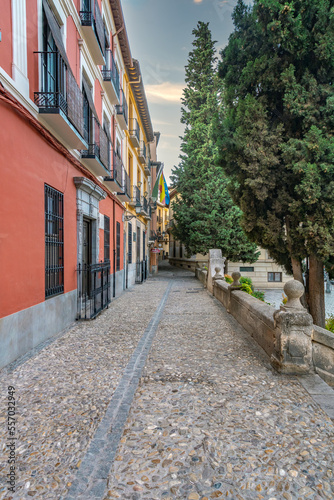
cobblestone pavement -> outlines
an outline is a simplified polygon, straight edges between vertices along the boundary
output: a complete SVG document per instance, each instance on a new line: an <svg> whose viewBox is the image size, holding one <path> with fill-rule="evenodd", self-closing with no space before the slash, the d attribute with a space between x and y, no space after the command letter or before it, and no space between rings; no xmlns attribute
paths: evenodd
<svg viewBox="0 0 334 500"><path fill-rule="evenodd" d="M333 460L334 436L332 422L314 402L295 378L277 375L271 368L267 357L216 301L209 296L195 280L175 281L156 336L121 440L121 444L109 478L109 490L105 498L138 499L182 499L193 500L219 498L242 499L332 499L334 495Z"/></svg>
<svg viewBox="0 0 334 500"><path fill-rule="evenodd" d="M101 498L168 500L201 500L215 498L246 499L334 499L333 453L334 445L333 423L307 393L296 378L277 375L271 368L265 354L214 299L210 297L191 273L166 267L159 275L113 302L109 309L92 322L78 324L67 333L10 373L1 373L1 386L15 385L19 407L18 430L19 436L17 493L12 497L7 494L5 484L0 491L0 499L42 498L49 499L64 499L85 458L90 442L101 429L117 386L122 381L145 331L149 329L150 320L164 297L169 297L159 317L158 327L124 428L108 480L108 486ZM1 428L0 479L4 485L7 472L4 425ZM5 396L2 391L1 410L5 407ZM92 500L93 496L83 494L80 498ZM5 411L1 411L0 422L4 423Z"/></svg>
<svg viewBox="0 0 334 500"><path fill-rule="evenodd" d="M87 448L104 414L126 366L143 332L147 326L154 310L158 305L167 287L167 283L162 281L154 284L154 293L152 293L152 284L147 283L132 289L113 302L110 307L95 320L77 324L64 335L53 342L35 356L9 373L1 372L0 377L1 390L0 409L0 499L12 498L8 493L6 484L8 471L7 430L5 423L6 417L6 390L9 385L15 387L18 408L17 423L18 442L16 452L18 459L17 486L14 498L28 498L59 499L68 489L75 471L79 468Z"/></svg>

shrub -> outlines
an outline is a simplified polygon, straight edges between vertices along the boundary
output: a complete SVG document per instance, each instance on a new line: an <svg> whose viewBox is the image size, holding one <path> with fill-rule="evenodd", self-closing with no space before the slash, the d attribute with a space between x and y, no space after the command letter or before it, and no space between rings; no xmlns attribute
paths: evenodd
<svg viewBox="0 0 334 500"><path fill-rule="evenodd" d="M225 277L225 281L230 284L233 283L233 280L231 276L227 274L225 274L224 277Z"/></svg>
<svg viewBox="0 0 334 500"><path fill-rule="evenodd" d="M257 290L252 293L253 296L260 300L264 302L265 293L261 291Z"/></svg>
<svg viewBox="0 0 334 500"><path fill-rule="evenodd" d="M241 284L246 284L250 286L253 292L254 290L254 288L252 283L252 279L248 277L241 277L239 281L240 281Z"/></svg>
<svg viewBox="0 0 334 500"><path fill-rule="evenodd" d="M333 333L334 333L334 315L331 315L327 318L326 319L325 328L329 331Z"/></svg>
<svg viewBox="0 0 334 500"><path fill-rule="evenodd" d="M251 286L247 283L243 283L241 286L241 290L251 295L253 295L253 292Z"/></svg>

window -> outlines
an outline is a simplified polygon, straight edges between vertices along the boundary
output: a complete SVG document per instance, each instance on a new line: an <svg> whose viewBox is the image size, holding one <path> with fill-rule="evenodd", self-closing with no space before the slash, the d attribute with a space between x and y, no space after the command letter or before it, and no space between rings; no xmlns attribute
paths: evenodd
<svg viewBox="0 0 334 500"><path fill-rule="evenodd" d="M145 260L146 256L145 258L146 248L146 234L144 229L143 231L143 260Z"/></svg>
<svg viewBox="0 0 334 500"><path fill-rule="evenodd" d="M110 261L110 219L108 216L104 216L104 261Z"/></svg>
<svg viewBox="0 0 334 500"><path fill-rule="evenodd" d="M47 298L64 292L64 231L63 204L63 194L49 186L45 184L45 273L45 298Z"/></svg>
<svg viewBox="0 0 334 500"><path fill-rule="evenodd" d="M254 272L254 267L240 267L240 272Z"/></svg>
<svg viewBox="0 0 334 500"><path fill-rule="evenodd" d="M128 263L131 264L132 262L132 224L130 223L128 223Z"/></svg>
<svg viewBox="0 0 334 500"><path fill-rule="evenodd" d="M116 271L119 271L120 269L120 224L118 221L116 224Z"/></svg>
<svg viewBox="0 0 334 500"><path fill-rule="evenodd" d="M282 273L280 272L268 272L268 282L282 282Z"/></svg>

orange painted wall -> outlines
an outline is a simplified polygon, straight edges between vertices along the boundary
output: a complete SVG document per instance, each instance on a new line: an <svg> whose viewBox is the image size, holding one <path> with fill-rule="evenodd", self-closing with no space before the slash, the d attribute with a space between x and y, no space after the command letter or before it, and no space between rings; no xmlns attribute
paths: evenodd
<svg viewBox="0 0 334 500"><path fill-rule="evenodd" d="M37 0L33 1L29 0L27 3L27 20L26 18L27 26L27 64L28 68L29 90L30 97L33 101L34 97L34 92L39 91L39 74L38 76L39 68L39 58L38 54L33 53L39 50L38 43L38 21Z"/></svg>
<svg viewBox="0 0 334 500"><path fill-rule="evenodd" d="M0 127L0 144L7 144L1 151L0 218L0 274L1 278L0 297L0 318L44 301L45 293L45 254L44 182L64 193L64 256L65 274L64 278L65 292L76 289L76 265L77 257L76 226L76 189L72 178L81 174L65 158L47 144L32 127L7 106L0 102L0 114L2 123L6 123L6 127Z"/></svg>
<svg viewBox="0 0 334 500"><path fill-rule="evenodd" d="M0 27L2 39L0 43L0 65L6 72L10 76L12 76L12 27L11 4L11 0L1 0L0 17Z"/></svg>
<svg viewBox="0 0 334 500"><path fill-rule="evenodd" d="M95 106L98 116L99 120L102 126L102 98L101 94L102 88L99 81L96 78L95 83L95 89L94 102Z"/></svg>
<svg viewBox="0 0 334 500"><path fill-rule="evenodd" d="M70 65L77 82L80 86L80 55L78 41L78 33L74 21L70 15L67 19L67 31L66 50Z"/></svg>

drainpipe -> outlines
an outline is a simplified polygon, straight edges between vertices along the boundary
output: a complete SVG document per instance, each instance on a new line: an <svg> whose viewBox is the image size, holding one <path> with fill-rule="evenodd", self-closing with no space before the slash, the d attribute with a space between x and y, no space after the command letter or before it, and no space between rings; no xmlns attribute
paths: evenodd
<svg viewBox="0 0 334 500"><path fill-rule="evenodd" d="M115 200L113 200L113 297L117 296L116 295L116 275L115 277L116 269L116 255L115 236L116 231L115 229L116 225L115 214Z"/></svg>

